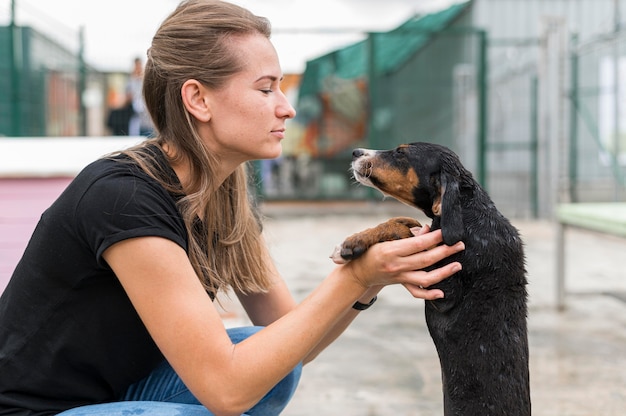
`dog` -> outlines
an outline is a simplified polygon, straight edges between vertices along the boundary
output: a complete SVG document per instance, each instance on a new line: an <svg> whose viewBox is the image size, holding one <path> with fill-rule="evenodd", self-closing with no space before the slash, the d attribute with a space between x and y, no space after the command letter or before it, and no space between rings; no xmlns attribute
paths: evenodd
<svg viewBox="0 0 626 416"><path fill-rule="evenodd" d="M436 144L419 142L399 146L391 150L354 149L351 169L354 177L359 182L420 210L432 220L431 230L441 229L444 243L450 245L463 240L466 249L441 261L432 268L455 261L462 263L462 271L429 288L443 289L445 298L426 302L425 313L428 329L436 347L441 365L445 416L527 416L531 414L528 361L529 357L527 330L527 284L523 244L518 231L498 210L489 196L451 150ZM420 226L418 221L401 217L348 237L331 256L336 263L344 263L360 256L373 244L383 241L411 237L410 227Z"/></svg>

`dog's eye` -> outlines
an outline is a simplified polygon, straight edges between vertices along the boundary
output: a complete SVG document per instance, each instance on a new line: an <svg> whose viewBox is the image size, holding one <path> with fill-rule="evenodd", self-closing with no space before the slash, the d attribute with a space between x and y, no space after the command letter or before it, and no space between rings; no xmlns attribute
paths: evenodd
<svg viewBox="0 0 626 416"><path fill-rule="evenodd" d="M406 148L404 147L397 147L394 152L395 156L404 156L406 153Z"/></svg>

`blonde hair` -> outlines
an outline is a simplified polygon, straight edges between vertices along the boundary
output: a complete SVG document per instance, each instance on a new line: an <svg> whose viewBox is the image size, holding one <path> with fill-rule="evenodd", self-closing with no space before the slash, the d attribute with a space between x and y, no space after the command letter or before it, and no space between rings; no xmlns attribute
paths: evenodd
<svg viewBox="0 0 626 416"><path fill-rule="evenodd" d="M267 250L261 235L261 227L252 207L248 192L246 166L242 165L221 184L215 183L214 173L219 162L205 147L181 99L181 88L186 80L195 79L210 88L219 89L234 74L242 70L243 66L230 39L234 36L261 34L270 38L271 28L268 19L256 16L244 8L226 2L210 0L185 0L161 25L153 39L145 66L143 92L146 104L157 132L157 137L125 152L170 192L181 192L159 172L154 158L146 148L147 144L167 145L171 165L184 160L189 166L190 180L185 189L186 194L178 203L188 234L188 255L193 266L208 292L213 295L229 286L242 293L265 292L271 285L270 265L266 264Z"/></svg>

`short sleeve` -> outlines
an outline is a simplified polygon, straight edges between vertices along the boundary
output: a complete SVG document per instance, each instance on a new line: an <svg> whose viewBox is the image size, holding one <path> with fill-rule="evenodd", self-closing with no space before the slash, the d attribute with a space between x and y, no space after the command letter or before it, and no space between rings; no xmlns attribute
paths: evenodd
<svg viewBox="0 0 626 416"><path fill-rule="evenodd" d="M98 262L103 264L102 253L112 245L126 239L148 236L157 236L171 240L187 251L187 235L183 220L177 208L175 199L154 179L129 167L126 167L96 179L85 192L78 205L75 215L77 226L93 251Z"/></svg>

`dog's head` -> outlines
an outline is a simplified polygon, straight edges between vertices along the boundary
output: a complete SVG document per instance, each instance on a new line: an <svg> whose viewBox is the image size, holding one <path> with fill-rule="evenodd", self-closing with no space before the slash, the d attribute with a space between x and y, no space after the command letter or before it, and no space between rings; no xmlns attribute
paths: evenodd
<svg viewBox="0 0 626 416"><path fill-rule="evenodd" d="M457 155L446 147L429 143L410 143L388 150L354 149L353 154L352 169L355 179L362 184L378 189L384 194L423 211L430 218L439 217L444 241L448 246L464 239L464 228L461 205L461 187L472 182L471 175L462 165Z"/></svg>

